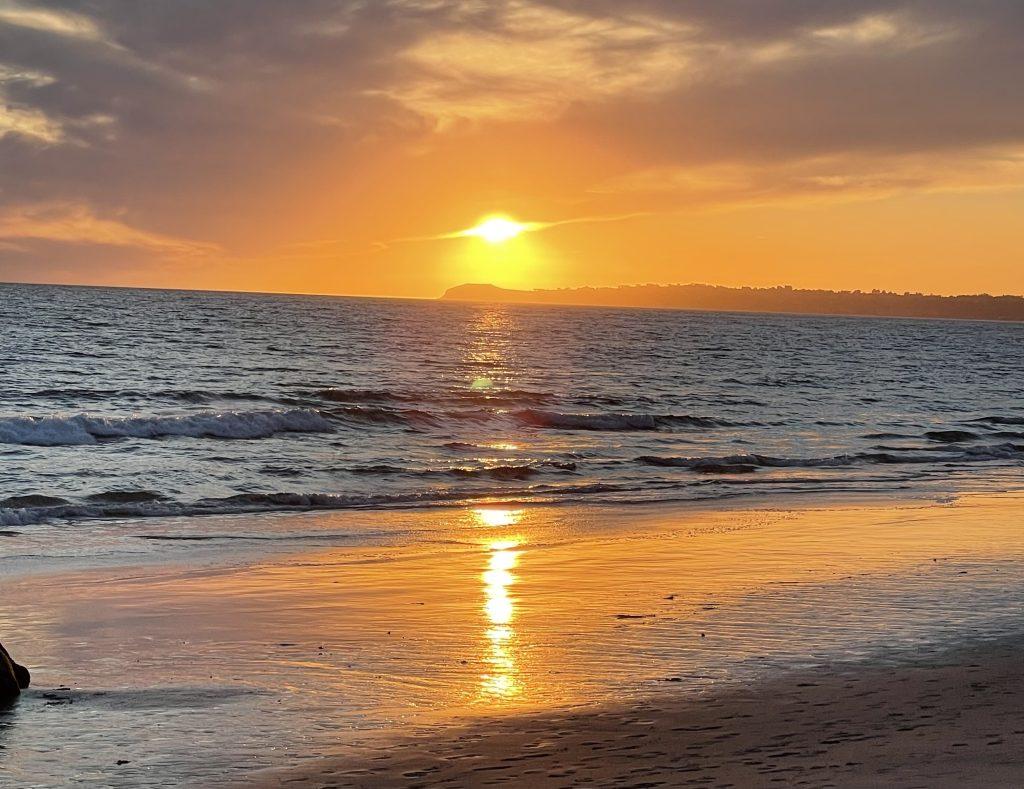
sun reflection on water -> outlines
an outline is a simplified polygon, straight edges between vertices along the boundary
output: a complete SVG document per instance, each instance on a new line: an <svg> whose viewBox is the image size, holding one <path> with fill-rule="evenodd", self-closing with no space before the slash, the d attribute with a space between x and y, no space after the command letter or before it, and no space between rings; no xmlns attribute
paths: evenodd
<svg viewBox="0 0 1024 789"><path fill-rule="evenodd" d="M507 306L493 305L474 311L465 326L465 344L461 350L461 365L469 390L483 396L488 396L503 389L514 378L518 378L517 347L515 339L519 326Z"/></svg>

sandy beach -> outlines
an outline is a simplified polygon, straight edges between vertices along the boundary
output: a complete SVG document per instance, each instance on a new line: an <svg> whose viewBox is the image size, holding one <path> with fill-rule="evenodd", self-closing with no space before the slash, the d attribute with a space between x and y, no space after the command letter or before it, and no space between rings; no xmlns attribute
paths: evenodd
<svg viewBox="0 0 1024 789"><path fill-rule="evenodd" d="M381 744L362 755L298 771L265 776L263 786L332 787L538 786L672 787L677 786L755 787L784 786L839 787L1018 787L1024 779L1024 691L1020 681L1024 643L1019 637L928 655L912 665L825 668L694 699L671 699L609 707L585 714L526 716L492 720L433 737Z"/></svg>
<svg viewBox="0 0 1024 789"><path fill-rule="evenodd" d="M471 785L527 779L547 785L677 785L685 780L745 786L778 779L849 785L934 785L983 761L989 785L1014 784L1018 698L1014 685L1024 572L1024 535L1019 532L1019 494L965 496L957 501L793 499L788 506L679 507L615 508L549 508L310 514L257 522L244 518L110 523L122 556L68 552L66 568L40 567L23 536L4 537L11 559L1 585L5 645L34 671L35 684L0 720L6 777L15 786L63 786L72 771L86 786L211 786L296 781L298 785Z"/></svg>

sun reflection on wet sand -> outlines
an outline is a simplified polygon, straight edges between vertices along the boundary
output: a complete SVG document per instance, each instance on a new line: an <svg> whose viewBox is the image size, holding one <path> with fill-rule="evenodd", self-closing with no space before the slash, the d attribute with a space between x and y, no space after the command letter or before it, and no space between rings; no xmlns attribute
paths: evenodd
<svg viewBox="0 0 1024 789"><path fill-rule="evenodd" d="M507 700L520 695L524 690L516 659L517 639L513 623L516 612L516 603L510 592L510 587L517 582L515 571L522 551L516 550L522 543L522 537L517 535L488 540L482 545L487 553L487 567L481 575L484 597L483 612L487 625L484 631L484 662L487 666L486 672L482 674L479 698L484 701ZM473 512L481 525L498 528L516 525L520 516L520 511L493 509L478 509Z"/></svg>

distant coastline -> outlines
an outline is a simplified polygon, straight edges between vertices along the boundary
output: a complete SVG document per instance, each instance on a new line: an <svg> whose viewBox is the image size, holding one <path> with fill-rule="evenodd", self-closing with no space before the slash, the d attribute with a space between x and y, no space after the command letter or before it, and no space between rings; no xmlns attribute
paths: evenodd
<svg viewBox="0 0 1024 789"><path fill-rule="evenodd" d="M993 296L986 294L948 296L880 291L840 291L797 289L787 286L764 288L714 286L701 284L673 285L626 285L615 287L520 290L508 289L488 284L465 284L447 289L441 300L586 306L631 307L777 313L1011 321L1024 323L1024 296Z"/></svg>

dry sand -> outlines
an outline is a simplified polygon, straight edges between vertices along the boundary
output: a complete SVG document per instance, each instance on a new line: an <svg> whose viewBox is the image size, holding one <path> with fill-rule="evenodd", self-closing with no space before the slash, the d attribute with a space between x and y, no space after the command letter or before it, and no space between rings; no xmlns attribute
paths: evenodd
<svg viewBox="0 0 1024 789"><path fill-rule="evenodd" d="M323 762L311 769L267 775L262 785L300 787L372 787L499 786L560 787L589 786L634 788L685 786L744 787L778 786L851 787L1024 787L1024 641L1006 639L943 655L920 665L840 667L808 674L790 674L767 683L695 698L665 698L578 714L548 714L488 720L424 739L387 741L355 758Z"/></svg>

